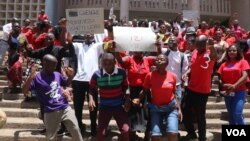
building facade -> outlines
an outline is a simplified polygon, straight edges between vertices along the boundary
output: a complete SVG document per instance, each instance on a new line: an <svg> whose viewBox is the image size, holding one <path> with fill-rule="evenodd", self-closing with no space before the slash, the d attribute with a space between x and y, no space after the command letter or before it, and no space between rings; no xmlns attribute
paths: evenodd
<svg viewBox="0 0 250 141"><path fill-rule="evenodd" d="M37 20L37 16L39 12L41 9L45 9L45 0L0 0L0 25L1 27L5 24L9 23L10 21L13 17L17 17L18 19L22 20L26 18L29 18L34 21ZM21 23L22 25L22 22Z"/></svg>
<svg viewBox="0 0 250 141"><path fill-rule="evenodd" d="M250 0L0 0L0 27L5 24L9 22L11 18L16 17L20 19L29 18L32 20L36 20L36 17L40 10L45 8L48 15L53 23L57 23L57 21L61 16L65 16L65 9L74 8L104 7L105 18L108 18L109 14L109 10L113 5L114 9L114 12L118 19L120 18L120 10L128 10L125 14L129 20L135 19L148 19L152 20L163 19L169 20L174 18L176 14L182 12L182 10L195 10L199 11L201 16L201 20L218 19L222 21L227 19L235 12L239 13L237 17L242 25L245 29L250 30ZM125 1L128 3L124 5Z"/></svg>
<svg viewBox="0 0 250 141"><path fill-rule="evenodd" d="M237 19L238 19L243 27L248 30L250 29L249 23L250 23L250 0L61 0L57 0L59 4L64 6L60 6L61 9L76 8L104 7L105 11L105 18L108 18L109 10L113 5L115 14L119 19L120 17L121 2L128 1L129 19L130 20L134 18L139 19L149 19L154 20L162 18L168 20L174 18L176 14L182 12L182 10L198 10L201 16L201 20L207 20L211 19L216 20L216 19L222 21L228 19L234 12L238 13ZM66 12L61 12L63 13L59 13L60 16L64 16ZM49 1L51 0L46 0Z"/></svg>

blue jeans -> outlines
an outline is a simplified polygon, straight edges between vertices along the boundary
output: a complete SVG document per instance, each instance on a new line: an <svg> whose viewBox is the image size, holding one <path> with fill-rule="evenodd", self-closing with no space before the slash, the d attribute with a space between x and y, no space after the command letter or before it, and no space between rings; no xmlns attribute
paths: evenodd
<svg viewBox="0 0 250 141"><path fill-rule="evenodd" d="M151 128L152 136L160 136L162 135L161 131L163 124L163 118L165 118L166 124L166 132L178 133L178 127L179 123L178 118L178 110L175 108L176 100L174 100L168 105L166 105L159 107L151 103L149 104L151 120Z"/></svg>
<svg viewBox="0 0 250 141"><path fill-rule="evenodd" d="M246 94L246 90L242 90L235 92L235 95L233 96L225 96L225 102L226 106L229 116L229 124L232 125L245 125L243 114L243 110L245 102Z"/></svg>

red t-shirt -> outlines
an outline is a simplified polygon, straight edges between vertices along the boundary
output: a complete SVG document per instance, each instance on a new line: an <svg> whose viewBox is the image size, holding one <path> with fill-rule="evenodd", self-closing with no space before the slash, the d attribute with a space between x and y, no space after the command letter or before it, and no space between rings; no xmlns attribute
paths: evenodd
<svg viewBox="0 0 250 141"><path fill-rule="evenodd" d="M228 44L230 46L236 43L236 38L232 36L233 37L229 37L229 38L225 40Z"/></svg>
<svg viewBox="0 0 250 141"><path fill-rule="evenodd" d="M209 56L210 55L210 51L208 50L205 52L201 54L198 54L198 52L196 48L192 53L190 65L191 71L190 76L190 80L188 86L189 89L196 92L204 94L209 94L211 91L211 77L213 70L213 66L214 68L215 61L211 60Z"/></svg>
<svg viewBox="0 0 250 141"><path fill-rule="evenodd" d="M158 106L167 105L175 98L176 82L176 75L171 72L168 71L165 75L160 74L156 71L148 73L145 79L143 86L146 89L151 89L152 95L152 103Z"/></svg>
<svg viewBox="0 0 250 141"><path fill-rule="evenodd" d="M210 31L206 29L207 30L203 30L199 29L197 31L197 36L204 35L207 37L211 34L209 33Z"/></svg>
<svg viewBox="0 0 250 141"><path fill-rule="evenodd" d="M126 57L125 62L125 69L129 70L128 71L128 77L129 85L134 86L143 86L143 83L146 76L150 71L150 69L154 62L154 59L150 57L143 57L143 59L141 60L136 59L132 56L130 57Z"/></svg>
<svg viewBox="0 0 250 141"><path fill-rule="evenodd" d="M45 37L47 33L43 33L39 35L34 41L34 47L33 45L34 50L42 48L46 46L45 43Z"/></svg>
<svg viewBox="0 0 250 141"><path fill-rule="evenodd" d="M38 17L38 21L41 21L48 20L48 16L45 14L39 14Z"/></svg>
<svg viewBox="0 0 250 141"><path fill-rule="evenodd" d="M209 36L214 38L215 34L216 31L220 31L222 32L224 31L220 28L216 28L218 29L216 30L215 31L215 27L213 27L209 29Z"/></svg>
<svg viewBox="0 0 250 141"><path fill-rule="evenodd" d="M224 63L219 67L218 72L219 73L224 84L226 83L229 84L233 84L235 83L241 78L243 70L244 71L246 71L250 69L248 62L245 60L243 59L239 61L229 61ZM236 91L242 90L246 90L246 86L245 83L244 83L235 90Z"/></svg>
<svg viewBox="0 0 250 141"><path fill-rule="evenodd" d="M179 51L180 50L182 52L186 52L184 51L188 50L187 40L184 40L180 42L177 47Z"/></svg>
<svg viewBox="0 0 250 141"><path fill-rule="evenodd" d="M21 29L21 33L24 34L27 39L29 44L32 44L33 40L32 37L33 39L32 35L33 37L33 33L31 27L24 27Z"/></svg>

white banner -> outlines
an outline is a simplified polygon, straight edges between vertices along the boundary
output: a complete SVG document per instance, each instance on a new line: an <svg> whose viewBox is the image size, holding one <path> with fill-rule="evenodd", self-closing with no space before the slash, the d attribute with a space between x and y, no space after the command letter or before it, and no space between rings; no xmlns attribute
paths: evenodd
<svg viewBox="0 0 250 141"><path fill-rule="evenodd" d="M66 17L68 21L67 28L69 32L75 35L85 34L87 33L96 34L100 34L104 32L104 12L103 8L84 8L80 9L66 9Z"/></svg>
<svg viewBox="0 0 250 141"><path fill-rule="evenodd" d="M199 26L199 22L198 19L200 19L199 11L191 10L183 10L183 18L188 20L193 21L193 26L195 27Z"/></svg>
<svg viewBox="0 0 250 141"><path fill-rule="evenodd" d="M154 34L150 28L136 27L138 28L128 27L113 27L114 36L114 40L116 44L116 50L119 51L143 51L156 52L155 41L156 41L156 37L155 32Z"/></svg>

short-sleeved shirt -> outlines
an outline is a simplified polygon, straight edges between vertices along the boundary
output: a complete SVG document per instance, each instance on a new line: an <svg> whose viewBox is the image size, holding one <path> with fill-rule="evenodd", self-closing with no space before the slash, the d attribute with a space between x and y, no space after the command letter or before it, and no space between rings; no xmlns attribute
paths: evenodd
<svg viewBox="0 0 250 141"><path fill-rule="evenodd" d="M246 71L250 69L248 62L245 60L243 59L239 61L229 61L225 62L219 67L218 72L219 73L224 84L226 83L229 84L234 84L241 78L243 70L244 71ZM242 90L246 90L246 87L245 82L234 91Z"/></svg>
<svg viewBox="0 0 250 141"><path fill-rule="evenodd" d="M32 29L31 27L23 27L21 31L21 33L23 33L26 37L28 41L29 44L32 44L33 42L33 36L32 38L33 34Z"/></svg>
<svg viewBox="0 0 250 141"><path fill-rule="evenodd" d="M34 50L35 50L46 47L45 40L45 36L46 38L47 33L43 33L39 35L34 41L34 47L33 45Z"/></svg>
<svg viewBox="0 0 250 141"><path fill-rule="evenodd" d="M201 35L205 35L207 37L211 34L209 32L211 31L207 29L205 30L198 29L197 32L197 37Z"/></svg>
<svg viewBox="0 0 250 141"><path fill-rule="evenodd" d="M152 97L151 102L156 105L158 106L167 105L175 98L176 84L176 76L174 73L167 71L167 73L163 75L156 71L148 73L145 79L143 87L146 89L151 89L152 95L151 93Z"/></svg>
<svg viewBox="0 0 250 141"><path fill-rule="evenodd" d="M37 18L39 22L40 21L48 20L48 16L45 14L39 14Z"/></svg>
<svg viewBox="0 0 250 141"><path fill-rule="evenodd" d="M186 52L184 51L188 50L188 45L187 40L184 40L179 43L177 48L179 48L177 49L183 52Z"/></svg>
<svg viewBox="0 0 250 141"><path fill-rule="evenodd" d="M151 57L143 57L143 59L139 60L134 58L136 57L132 56L131 57L127 57L125 60L125 69L129 70L128 71L128 77L129 85L134 86L143 86L143 83L146 76L150 71L150 69L153 64L154 59Z"/></svg>
<svg viewBox="0 0 250 141"><path fill-rule="evenodd" d="M35 90L36 92L37 97L42 106L44 106L44 111L45 113L57 111L65 109L68 107L68 103L66 99L63 95L62 92L62 87L60 86L66 86L66 80L60 73L56 72L52 73L54 74L46 75L40 71L32 81L30 87L31 90Z"/></svg>
<svg viewBox="0 0 250 141"><path fill-rule="evenodd" d="M236 39L233 35L232 37L229 37L229 38L225 40L228 44L230 46L236 43Z"/></svg>
<svg viewBox="0 0 250 141"><path fill-rule="evenodd" d="M209 56L210 55L210 51L208 50L205 52L201 54L198 53L197 49L195 49L192 54L191 59L190 66L191 70L190 75L190 80L188 86L189 89L196 92L204 94L209 94L211 91L211 77L213 70L213 66L214 68L215 61L211 60Z"/></svg>
<svg viewBox="0 0 250 141"><path fill-rule="evenodd" d="M128 87L128 85L126 73L123 69L117 68L115 68L114 72L111 74L106 73L104 69L101 69L95 72L91 78L90 83L90 92L91 94L95 94L96 91L99 90L100 100L100 106L101 108L114 107L120 107L124 102L124 97L123 93Z"/></svg>

